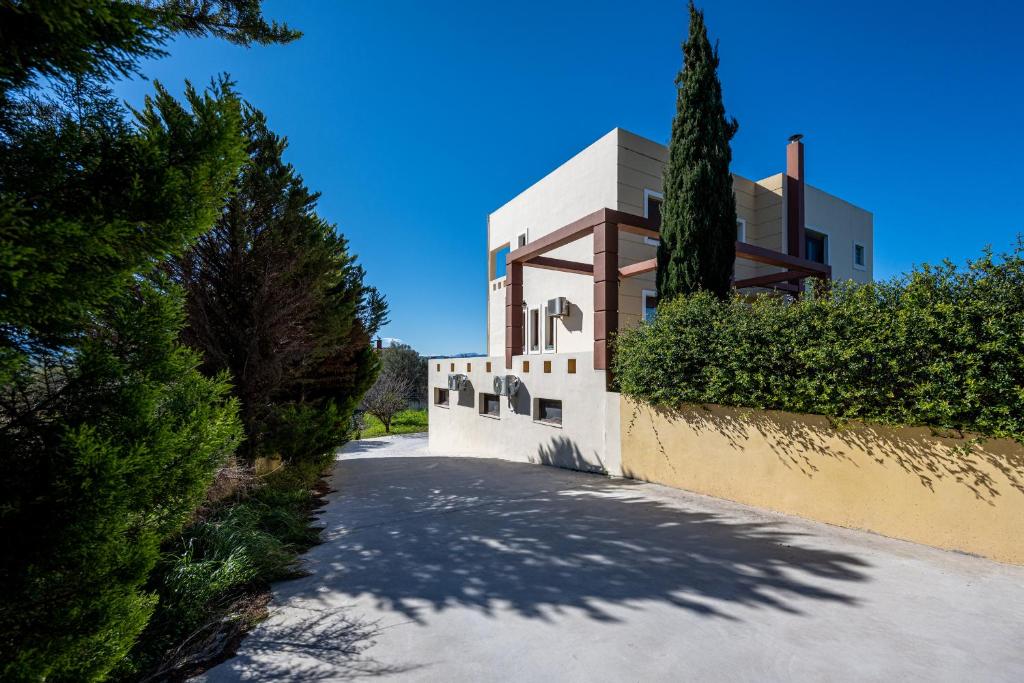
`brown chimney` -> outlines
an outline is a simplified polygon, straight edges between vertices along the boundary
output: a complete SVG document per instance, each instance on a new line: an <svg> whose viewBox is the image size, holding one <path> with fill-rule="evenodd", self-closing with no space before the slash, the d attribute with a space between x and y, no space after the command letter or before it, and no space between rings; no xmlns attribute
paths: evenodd
<svg viewBox="0 0 1024 683"><path fill-rule="evenodd" d="M806 258L805 247L805 186L804 147L801 133L790 136L787 148L787 160L785 181L788 255Z"/></svg>

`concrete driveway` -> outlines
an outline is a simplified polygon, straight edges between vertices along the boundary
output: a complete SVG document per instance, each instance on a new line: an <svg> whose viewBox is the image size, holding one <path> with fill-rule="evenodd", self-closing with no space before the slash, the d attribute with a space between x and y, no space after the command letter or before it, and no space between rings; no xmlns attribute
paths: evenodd
<svg viewBox="0 0 1024 683"><path fill-rule="evenodd" d="M1024 569L780 515L659 486L497 460L429 455L424 437L395 437L349 444L336 465L329 503L322 513L325 541L307 554L310 576L275 586L275 614L243 641L237 656L207 673L209 681L267 680L328 681L368 676L423 681L881 680L1024 681Z"/></svg>

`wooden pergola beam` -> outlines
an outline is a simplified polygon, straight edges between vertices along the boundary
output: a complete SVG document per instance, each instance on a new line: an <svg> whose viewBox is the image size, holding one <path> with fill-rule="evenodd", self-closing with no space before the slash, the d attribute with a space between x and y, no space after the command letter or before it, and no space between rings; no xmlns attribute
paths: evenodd
<svg viewBox="0 0 1024 683"><path fill-rule="evenodd" d="M762 287L799 278L804 278L809 277L805 271L788 270L782 272L753 277L735 281L733 285L737 288L756 287Z"/></svg>
<svg viewBox="0 0 1024 683"><path fill-rule="evenodd" d="M829 266L779 252L744 242L736 241L736 257L752 261L785 268L810 275L828 276L831 270Z"/></svg>
<svg viewBox="0 0 1024 683"><path fill-rule="evenodd" d="M620 279L623 279L649 272L657 270L657 259L655 258L620 267L618 271Z"/></svg>
<svg viewBox="0 0 1024 683"><path fill-rule="evenodd" d="M532 261L537 257L542 256L548 252L575 241L591 233L596 225L603 223L605 210L602 209L560 228L510 252L507 257L507 263Z"/></svg>
<svg viewBox="0 0 1024 683"><path fill-rule="evenodd" d="M533 258L528 261L523 262L524 267L530 267L584 275L593 275L594 271L593 264L539 256Z"/></svg>

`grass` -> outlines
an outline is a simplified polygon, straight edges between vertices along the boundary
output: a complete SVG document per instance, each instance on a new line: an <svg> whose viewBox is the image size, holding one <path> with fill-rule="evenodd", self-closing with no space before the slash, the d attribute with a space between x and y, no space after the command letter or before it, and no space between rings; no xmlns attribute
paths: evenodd
<svg viewBox="0 0 1024 683"><path fill-rule="evenodd" d="M400 411L392 421L390 434L404 434L424 432L428 431L428 415L427 410L409 410ZM364 417L366 427L360 433L360 438L372 438L386 435L384 425L376 418L366 413Z"/></svg>
<svg viewBox="0 0 1024 683"><path fill-rule="evenodd" d="M300 575L299 554L319 541L319 530L313 526L311 512L317 504L321 478L326 461L292 463L260 479L255 486L200 509L195 520L177 537L166 543L149 587L160 599L145 632L113 678L120 681L153 679L179 681L219 661L237 639L265 615L271 581Z"/></svg>

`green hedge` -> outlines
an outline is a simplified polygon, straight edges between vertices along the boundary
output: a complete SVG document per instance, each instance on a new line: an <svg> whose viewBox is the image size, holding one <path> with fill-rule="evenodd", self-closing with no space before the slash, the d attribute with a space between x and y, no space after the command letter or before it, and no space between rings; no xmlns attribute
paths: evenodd
<svg viewBox="0 0 1024 683"><path fill-rule="evenodd" d="M994 257L990 251L965 266L923 266L898 279L866 285L837 284L827 293L790 302L774 296L720 300L704 293L662 302L653 321L618 335L613 370L622 394L658 407L674 407L684 403L705 403L821 414L838 420L855 419L893 425L926 425L1024 441L1024 242L1019 238L1013 252Z"/></svg>

